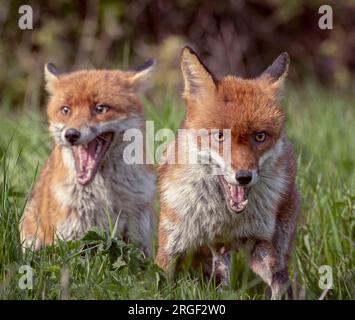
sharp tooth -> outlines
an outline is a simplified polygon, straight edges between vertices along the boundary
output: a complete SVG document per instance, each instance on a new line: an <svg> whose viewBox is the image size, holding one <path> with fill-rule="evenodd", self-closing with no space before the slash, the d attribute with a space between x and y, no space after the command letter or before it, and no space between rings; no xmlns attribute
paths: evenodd
<svg viewBox="0 0 355 320"><path fill-rule="evenodd" d="M101 142L100 144L99 142L97 145L95 154L97 155L101 152L102 146Z"/></svg>

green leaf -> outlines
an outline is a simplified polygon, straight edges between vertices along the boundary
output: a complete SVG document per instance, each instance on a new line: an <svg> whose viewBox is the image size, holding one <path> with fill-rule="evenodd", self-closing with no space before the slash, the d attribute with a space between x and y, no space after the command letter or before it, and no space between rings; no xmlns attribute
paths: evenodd
<svg viewBox="0 0 355 320"><path fill-rule="evenodd" d="M101 229L97 227L92 227L94 228L90 229L82 239L82 241L87 242L91 242L95 241L96 242L101 241L105 241L107 238L107 234Z"/></svg>

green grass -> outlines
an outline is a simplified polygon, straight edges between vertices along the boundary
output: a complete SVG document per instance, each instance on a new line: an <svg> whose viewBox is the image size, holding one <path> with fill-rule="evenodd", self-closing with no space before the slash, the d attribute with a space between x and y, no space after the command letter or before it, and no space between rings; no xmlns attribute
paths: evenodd
<svg viewBox="0 0 355 320"><path fill-rule="evenodd" d="M163 272L150 261L144 260L137 249L99 231L92 232L85 240L59 244L36 253L22 253L19 240L18 225L27 195L50 150L50 146L45 119L36 113L23 113L15 115L3 106L0 116L0 299L57 299L61 298L80 299L262 299L265 286L246 266L244 257L239 253L233 257L232 288L217 291L213 283L209 285L196 274L182 272L175 283L168 283ZM326 299L353 299L355 295L354 245L355 205L355 137L353 133L355 121L354 97L328 92L311 85L300 88L290 88L284 104L288 114L287 131L295 146L299 167L298 182L302 195L302 212L299 221L294 255L290 267L292 281L298 298L318 299L323 291L318 284L320 276L318 269L322 265L330 265L333 271L334 287L326 293ZM167 95L157 107L145 101L147 119L155 120L155 130L164 127L177 129L185 111L180 98L172 98ZM18 272L21 265L31 265L34 271L33 290L21 290L18 284L22 274Z"/></svg>

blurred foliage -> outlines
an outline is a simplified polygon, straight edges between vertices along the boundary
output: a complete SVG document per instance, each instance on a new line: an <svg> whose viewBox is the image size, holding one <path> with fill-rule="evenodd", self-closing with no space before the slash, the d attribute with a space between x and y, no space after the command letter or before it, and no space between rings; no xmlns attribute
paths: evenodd
<svg viewBox="0 0 355 320"><path fill-rule="evenodd" d="M281 52L288 51L292 59L291 78L300 82L310 76L327 86L349 89L354 81L355 61L355 0L327 1L334 11L333 30L322 30L317 26L320 15L317 10L325 1L315 0L284 1L280 0L219 1L185 0L168 1L164 0L106 1L85 0L75 1L61 0L53 1L35 0L28 2L34 10L34 30L20 30L18 26L18 9L24 2L19 0L0 0L0 95L3 103L35 109L43 103L42 74L44 62L52 61L64 70L72 70L84 67L128 68L142 62L151 55L158 59L157 85L174 88L182 81L178 64L181 47L188 42L199 52L206 63L217 76L230 73L246 76L256 76Z"/></svg>

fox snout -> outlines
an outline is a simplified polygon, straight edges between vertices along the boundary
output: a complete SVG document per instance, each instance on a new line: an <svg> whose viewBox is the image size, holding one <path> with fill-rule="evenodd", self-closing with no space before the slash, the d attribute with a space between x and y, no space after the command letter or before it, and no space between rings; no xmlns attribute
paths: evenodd
<svg viewBox="0 0 355 320"><path fill-rule="evenodd" d="M250 169L246 170L243 169L235 171L234 180L235 183L240 186L247 187L254 185L257 181L259 176L258 174L258 170L256 169Z"/></svg>
<svg viewBox="0 0 355 320"><path fill-rule="evenodd" d="M253 175L252 171L242 170L240 170L236 172L235 178L239 185L244 186L248 185L252 180L253 179Z"/></svg>
<svg viewBox="0 0 355 320"><path fill-rule="evenodd" d="M70 127L66 128L66 127L62 129L61 136L62 143L67 146L72 146L76 145L85 144L96 138L100 133L95 127L87 126L86 126L78 128L79 127Z"/></svg>
<svg viewBox="0 0 355 320"><path fill-rule="evenodd" d="M254 185L258 180L259 176L258 171L258 169L242 169L234 170L236 169L231 169L224 173L224 176L227 182L231 184L243 187L250 187Z"/></svg>
<svg viewBox="0 0 355 320"><path fill-rule="evenodd" d="M80 131L74 128L70 128L66 130L65 129L64 137L69 143L74 144L80 139L81 135Z"/></svg>

